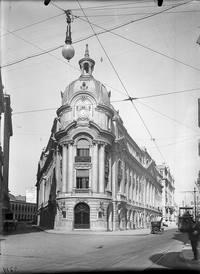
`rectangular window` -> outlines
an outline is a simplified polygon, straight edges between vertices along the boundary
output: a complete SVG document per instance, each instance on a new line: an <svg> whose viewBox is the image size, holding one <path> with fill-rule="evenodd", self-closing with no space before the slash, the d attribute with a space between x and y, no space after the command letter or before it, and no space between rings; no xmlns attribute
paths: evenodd
<svg viewBox="0 0 200 274"><path fill-rule="evenodd" d="M84 189L89 188L89 170L85 169L79 169L78 171L77 169L76 180L76 188L80 189Z"/></svg>
<svg viewBox="0 0 200 274"><path fill-rule="evenodd" d="M66 211L62 211L62 217L65 218L66 218Z"/></svg>

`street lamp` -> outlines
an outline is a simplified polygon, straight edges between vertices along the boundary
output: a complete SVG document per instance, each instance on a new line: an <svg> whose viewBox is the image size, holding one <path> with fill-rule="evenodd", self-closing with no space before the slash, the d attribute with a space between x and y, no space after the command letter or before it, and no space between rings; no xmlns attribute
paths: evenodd
<svg viewBox="0 0 200 274"><path fill-rule="evenodd" d="M52 0L44 0L44 5L46 5L47 6L50 2Z"/></svg>
<svg viewBox="0 0 200 274"><path fill-rule="evenodd" d="M162 6L163 2L163 0L156 0L158 6Z"/></svg>
<svg viewBox="0 0 200 274"><path fill-rule="evenodd" d="M195 222L196 220L196 214L197 216L196 211L196 189L194 186L194 212Z"/></svg>
<svg viewBox="0 0 200 274"><path fill-rule="evenodd" d="M71 33L71 12L72 11L68 10L66 11L65 11L67 19L67 28L66 35L65 44L62 49L62 53L63 57L69 61L74 55L75 53L75 51L72 45L70 44L72 44Z"/></svg>

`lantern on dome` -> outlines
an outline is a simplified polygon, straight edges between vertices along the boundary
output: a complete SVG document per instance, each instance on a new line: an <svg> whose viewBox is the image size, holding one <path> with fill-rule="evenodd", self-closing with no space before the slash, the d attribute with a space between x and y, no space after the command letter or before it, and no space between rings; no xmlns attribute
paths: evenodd
<svg viewBox="0 0 200 274"><path fill-rule="evenodd" d="M67 25L68 23L67 28L66 35L65 44L62 49L62 53L63 57L69 61L74 56L75 52L73 45L72 47L71 31L71 12L72 11L68 10L64 13L66 13L67 19Z"/></svg>

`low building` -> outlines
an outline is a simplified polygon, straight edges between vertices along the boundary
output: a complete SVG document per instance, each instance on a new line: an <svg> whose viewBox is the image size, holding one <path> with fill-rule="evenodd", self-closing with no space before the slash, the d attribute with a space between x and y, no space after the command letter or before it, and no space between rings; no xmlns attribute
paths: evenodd
<svg viewBox="0 0 200 274"><path fill-rule="evenodd" d="M85 55L79 62L81 73L80 77L68 85L62 96L62 105L57 111L57 117L54 121L47 147L43 149L38 165L37 180L37 191L38 225L44 226L64 231L78 229L105 230L121 230L148 227L151 221L161 218L162 212L162 177L154 161L145 149L138 146L128 133L119 114L110 103L111 94L102 83L95 79L92 74L96 62L90 58L88 49L86 45Z"/></svg>
<svg viewBox="0 0 200 274"><path fill-rule="evenodd" d="M13 214L13 218L17 220L18 221L29 221L36 222L37 214L37 207L36 203L34 203L26 202L26 199L21 199L21 197L25 197L20 195L20 199L16 198L19 196L15 196L11 194L9 194L10 200L10 205L11 211Z"/></svg>

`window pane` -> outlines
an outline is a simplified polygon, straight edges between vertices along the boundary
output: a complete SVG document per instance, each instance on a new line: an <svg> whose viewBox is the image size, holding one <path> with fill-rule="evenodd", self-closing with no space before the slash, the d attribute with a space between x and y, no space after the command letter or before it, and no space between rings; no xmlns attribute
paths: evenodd
<svg viewBox="0 0 200 274"><path fill-rule="evenodd" d="M77 177L81 178L82 177L89 177L89 170L87 169L78 169L77 172Z"/></svg>
<svg viewBox="0 0 200 274"><path fill-rule="evenodd" d="M89 156L89 149L81 148L82 149L78 148L77 151L77 156Z"/></svg>
<svg viewBox="0 0 200 274"><path fill-rule="evenodd" d="M77 144L77 148L89 148L89 142L85 139L80 139Z"/></svg>

